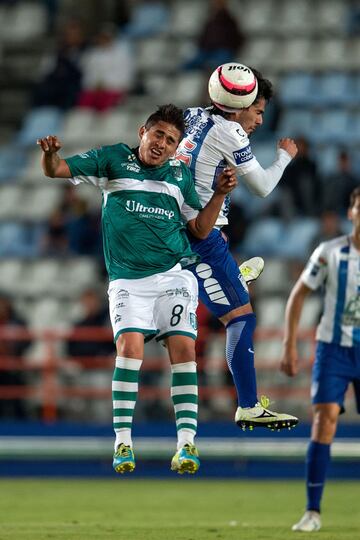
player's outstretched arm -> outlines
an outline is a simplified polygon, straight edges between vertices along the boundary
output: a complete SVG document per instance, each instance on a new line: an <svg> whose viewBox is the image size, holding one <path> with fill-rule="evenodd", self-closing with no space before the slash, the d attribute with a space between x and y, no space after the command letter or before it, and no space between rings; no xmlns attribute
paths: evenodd
<svg viewBox="0 0 360 540"><path fill-rule="evenodd" d="M217 219L226 195L232 191L237 186L236 172L234 168L226 167L220 175L218 176L215 190L213 195L207 204L199 213L195 219L189 221L188 224L189 229L192 235L200 239L204 239L209 235L215 224Z"/></svg>
<svg viewBox="0 0 360 540"><path fill-rule="evenodd" d="M296 375L298 371L297 338L297 332L305 298L311 292L310 288L306 286L300 278L292 289L286 306L285 317L285 323L283 347L280 368L284 373L291 377Z"/></svg>
<svg viewBox="0 0 360 540"><path fill-rule="evenodd" d="M71 172L65 160L60 158L57 152L61 149L62 145L59 139L55 136L50 136L38 139L37 143L40 147L42 151L42 155L41 162L44 174L49 177L54 178L71 178Z"/></svg>
<svg viewBox="0 0 360 540"><path fill-rule="evenodd" d="M278 141L277 148L277 157L273 164L265 169L257 162L257 166L250 171L244 174L240 170L239 173L242 178L242 180L251 192L260 197L266 197L272 192L279 182L286 167L296 155L298 150L294 141L289 138L283 138Z"/></svg>

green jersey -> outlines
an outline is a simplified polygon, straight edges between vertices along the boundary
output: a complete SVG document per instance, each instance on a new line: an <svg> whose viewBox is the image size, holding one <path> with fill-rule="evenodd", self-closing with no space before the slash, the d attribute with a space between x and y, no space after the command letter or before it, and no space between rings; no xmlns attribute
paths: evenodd
<svg viewBox="0 0 360 540"><path fill-rule="evenodd" d="M102 211L102 230L105 261L110 281L122 278L135 279L166 271L178 263L187 266L200 259L192 250L185 231L185 223L196 217L201 207L190 171L183 163L177 160L170 160L161 166L145 166L137 157L136 152L123 143L91 150L66 159L72 175L71 181L75 184L83 182L93 184L101 189L103 198Z"/></svg>

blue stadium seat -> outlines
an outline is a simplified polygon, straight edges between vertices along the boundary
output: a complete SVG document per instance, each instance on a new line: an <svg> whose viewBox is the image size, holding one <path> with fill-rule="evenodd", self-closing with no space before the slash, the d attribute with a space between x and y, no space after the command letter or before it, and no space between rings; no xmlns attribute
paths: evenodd
<svg viewBox="0 0 360 540"><path fill-rule="evenodd" d="M279 87L279 97L283 105L290 106L301 106L312 105L314 98L314 77L312 74L304 72L290 72L284 76Z"/></svg>
<svg viewBox="0 0 360 540"><path fill-rule="evenodd" d="M302 135L310 139L312 138L314 130L317 129L316 122L316 114L312 110L300 108L302 109L291 109L285 110L280 120L278 128L278 137L292 137Z"/></svg>
<svg viewBox="0 0 360 540"><path fill-rule="evenodd" d="M359 101L359 97L355 93L355 82L354 77L346 73L330 71L332 72L324 73L316 78L313 91L313 104L326 107L344 105L351 105Z"/></svg>
<svg viewBox="0 0 360 540"><path fill-rule="evenodd" d="M317 115L317 121L313 127L311 138L315 143L351 144L353 140L353 124L351 115L347 109L339 109L335 110L331 109L323 111Z"/></svg>
<svg viewBox="0 0 360 540"><path fill-rule="evenodd" d="M317 219L311 218L300 218L292 221L284 228L284 232L277 252L280 256L302 260L306 260L310 254L309 252L311 248L311 243L315 235L319 229L319 223Z"/></svg>
<svg viewBox="0 0 360 540"><path fill-rule="evenodd" d="M264 218L253 222L250 226L247 232L244 240L240 247L240 251L247 256L255 256L260 254L266 256L273 255L277 255L279 251L279 245L281 244L283 235L283 225L280 219L272 218Z"/></svg>
<svg viewBox="0 0 360 540"><path fill-rule="evenodd" d="M17 143L23 147L36 145L37 138L46 136L47 135L58 135L61 133L64 113L57 108L52 107L33 108L26 116L17 138Z"/></svg>

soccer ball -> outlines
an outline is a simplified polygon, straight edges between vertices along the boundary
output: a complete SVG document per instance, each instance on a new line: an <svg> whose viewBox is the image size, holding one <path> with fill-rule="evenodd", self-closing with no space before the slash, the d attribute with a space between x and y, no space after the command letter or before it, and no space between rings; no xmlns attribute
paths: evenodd
<svg viewBox="0 0 360 540"><path fill-rule="evenodd" d="M235 112L239 109L248 107L255 101L258 87L257 80L250 68L242 64L236 63L226 63L216 68L209 80L208 89L210 98L217 107L227 112Z"/></svg>

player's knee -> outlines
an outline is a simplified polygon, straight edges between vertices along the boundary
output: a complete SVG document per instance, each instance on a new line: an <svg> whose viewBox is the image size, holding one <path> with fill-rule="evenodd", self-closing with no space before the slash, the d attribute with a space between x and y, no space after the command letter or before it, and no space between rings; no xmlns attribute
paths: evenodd
<svg viewBox="0 0 360 540"><path fill-rule="evenodd" d="M195 350L195 342L192 338L182 339L173 339L169 338L167 341L167 345L171 362L174 363L179 363L190 362L195 361L196 357Z"/></svg>
<svg viewBox="0 0 360 540"><path fill-rule="evenodd" d="M331 443L335 434L337 425L338 415L332 411L320 410L321 411L316 411L314 415L312 431L313 437L316 441L327 444Z"/></svg>
<svg viewBox="0 0 360 540"><path fill-rule="evenodd" d="M136 341L127 339L126 335L120 335L116 342L117 355L122 357L129 358L141 359L143 354L143 347L141 342Z"/></svg>

